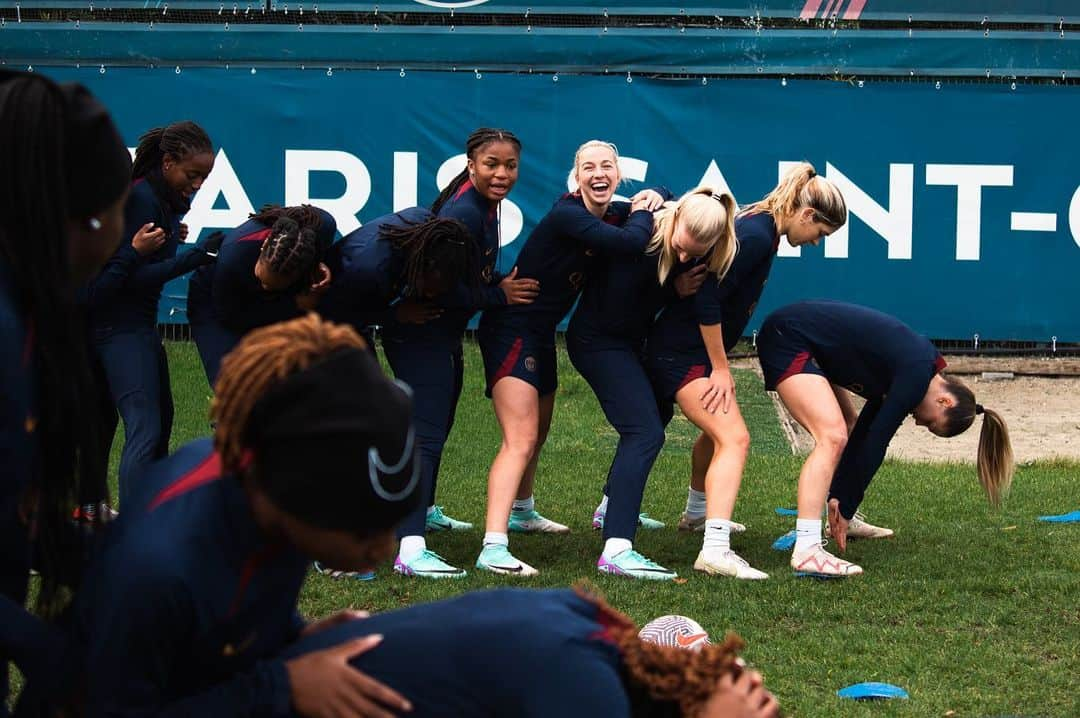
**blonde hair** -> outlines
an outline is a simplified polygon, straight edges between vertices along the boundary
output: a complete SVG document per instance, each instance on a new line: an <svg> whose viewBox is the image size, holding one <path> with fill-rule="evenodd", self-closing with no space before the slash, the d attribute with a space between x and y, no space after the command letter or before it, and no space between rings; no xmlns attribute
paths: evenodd
<svg viewBox="0 0 1080 718"><path fill-rule="evenodd" d="M942 374L947 389L956 402L945 412L946 424L945 436L952 437L967 430L973 423L976 415L984 414L978 442L977 465L978 478L992 506L998 507L1010 488L1015 469L1014 458L1007 426L999 414L978 404L971 389L955 378Z"/></svg>
<svg viewBox="0 0 1080 718"><path fill-rule="evenodd" d="M841 227L847 220L847 207L843 196L835 184L826 178L818 175L812 164L804 162L798 164L788 171L773 190L762 199L744 208L740 214L747 215L767 212L776 220L789 218L799 209L807 207L814 209L816 220L835 229Z"/></svg>
<svg viewBox="0 0 1080 718"><path fill-rule="evenodd" d="M721 193L710 186L700 186L681 196L677 202L668 202L654 213L654 233L646 249L646 254L659 254L658 278L661 285L666 281L677 259L672 240L677 222L681 220L695 240L710 247L707 266L709 272L721 280L730 267L735 255L737 244L734 226L736 207L735 199L728 193Z"/></svg>
<svg viewBox="0 0 1080 718"><path fill-rule="evenodd" d="M576 177L581 154L586 150L591 148L598 147L609 150L613 154L618 178L616 181L616 186L624 182L618 162L619 158L619 153L616 144L602 140L594 139L585 142L579 146L575 152L573 165L571 171L571 175L576 181Z"/></svg>

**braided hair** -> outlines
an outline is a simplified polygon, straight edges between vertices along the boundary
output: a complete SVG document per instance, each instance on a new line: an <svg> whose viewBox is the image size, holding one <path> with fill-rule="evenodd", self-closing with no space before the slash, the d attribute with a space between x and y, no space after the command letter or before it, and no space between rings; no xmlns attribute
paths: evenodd
<svg viewBox="0 0 1080 718"><path fill-rule="evenodd" d="M37 419L36 434L39 444L27 508L36 512L36 542L42 581L36 604L41 612L54 615L59 609L59 586L65 557L61 538L70 520L70 510L83 498L105 492L104 460L100 455L91 378L84 334L74 300L74 282L69 262L69 238L66 224L72 203L66 180L72 170L66 160L65 103L59 87L39 74L0 78L0 260L7 268L14 302L25 315L27 335L32 336Z"/></svg>
<svg viewBox="0 0 1080 718"><path fill-rule="evenodd" d="M579 586L575 590L586 599L596 604L600 621L604 627L602 636L615 646L621 655L625 670L625 681L632 704L666 703L677 705L681 716L697 716L712 695L720 678L727 674L739 673L743 668L737 653L745 645L741 638L730 632L721 644L707 644L693 651L670 646L664 646L640 639L637 625L628 617L610 606L600 597Z"/></svg>
<svg viewBox="0 0 1080 718"><path fill-rule="evenodd" d="M132 171L132 179L138 179L146 176L156 169L160 168L165 155L170 155L179 161L195 155L213 152L211 140L203 128L191 121L182 121L163 127L153 128L142 135L137 146Z"/></svg>
<svg viewBox="0 0 1080 718"><path fill-rule="evenodd" d="M294 285L288 290L293 292L303 290L305 281L314 275L320 260L320 248L315 229L301 225L282 213L271 226L271 233L265 241L260 252L259 261L265 263L266 267L278 275L294 281Z"/></svg>
<svg viewBox="0 0 1080 718"><path fill-rule="evenodd" d="M322 226L322 215L311 205L307 204L295 206L284 206L267 204L261 207L257 213L250 215L250 219L267 226L272 226L280 217L286 217L304 227L317 232Z"/></svg>
<svg viewBox="0 0 1080 718"><path fill-rule="evenodd" d="M405 277L407 285L414 291L421 285L425 275L438 272L441 279L450 286L461 280L471 291L479 288L482 282L477 241L459 220L434 217L424 222L404 227L384 226L380 228L380 238L389 241L406 256Z"/></svg>
<svg viewBox="0 0 1080 718"><path fill-rule="evenodd" d="M482 127L473 131L466 140L466 154L469 159L475 160L480 151L489 144L496 142L505 142L514 146L519 154L521 150L521 141L511 132L504 129ZM459 189L469 178L469 172L467 166L443 189L431 206L431 211L437 215L443 206Z"/></svg>

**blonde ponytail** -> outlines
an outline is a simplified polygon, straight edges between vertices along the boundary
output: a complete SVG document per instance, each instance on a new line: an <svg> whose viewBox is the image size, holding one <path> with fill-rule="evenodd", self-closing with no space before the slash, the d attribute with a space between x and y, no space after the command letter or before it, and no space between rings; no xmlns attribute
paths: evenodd
<svg viewBox="0 0 1080 718"><path fill-rule="evenodd" d="M736 204L732 196L707 186L700 186L683 195L677 202L668 202L654 214L654 233L646 250L646 254L659 254L658 277L660 284L664 284L677 260L676 253L672 246L672 238L677 220L681 220L692 237L698 242L712 249L707 268L721 279L728 270L734 258L737 244L734 227Z"/></svg>
<svg viewBox="0 0 1080 718"><path fill-rule="evenodd" d="M740 214L748 215L766 212L772 216L779 226L782 219L790 218L798 209L809 207L815 211L817 220L835 229L840 227L847 222L847 209L845 200L839 190L833 182L819 175L810 163L803 162L792 167L783 177L775 188L761 200L745 207Z"/></svg>
<svg viewBox="0 0 1080 718"><path fill-rule="evenodd" d="M981 408L983 415L983 422L980 433L977 454L977 468L979 481L983 488L991 505L997 507L1007 494L1012 482L1015 468L1013 451L1007 427L1001 416L996 412L977 405L977 411Z"/></svg>

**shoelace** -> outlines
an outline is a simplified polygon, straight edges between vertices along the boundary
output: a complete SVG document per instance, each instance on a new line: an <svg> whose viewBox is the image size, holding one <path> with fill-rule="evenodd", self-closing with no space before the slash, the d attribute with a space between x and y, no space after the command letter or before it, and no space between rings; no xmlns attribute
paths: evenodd
<svg viewBox="0 0 1080 718"><path fill-rule="evenodd" d="M748 562L732 550L726 552L727 557L731 560L742 566L748 567L750 566Z"/></svg>
<svg viewBox="0 0 1080 718"><path fill-rule="evenodd" d="M650 568L662 568L660 565L642 555L635 550L631 549L629 552L629 558L635 559Z"/></svg>

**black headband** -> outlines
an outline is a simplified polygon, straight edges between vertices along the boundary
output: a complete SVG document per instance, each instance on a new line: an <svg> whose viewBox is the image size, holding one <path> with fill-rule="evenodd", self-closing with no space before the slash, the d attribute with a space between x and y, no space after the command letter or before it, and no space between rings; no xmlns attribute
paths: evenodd
<svg viewBox="0 0 1080 718"><path fill-rule="evenodd" d="M371 352L349 347L336 352L275 385L256 404L249 419L245 445L254 451L256 484L282 510L311 525L321 528L347 530L365 536L391 529L410 512L421 499L418 489L419 469L411 408L411 391L387 378Z"/></svg>

